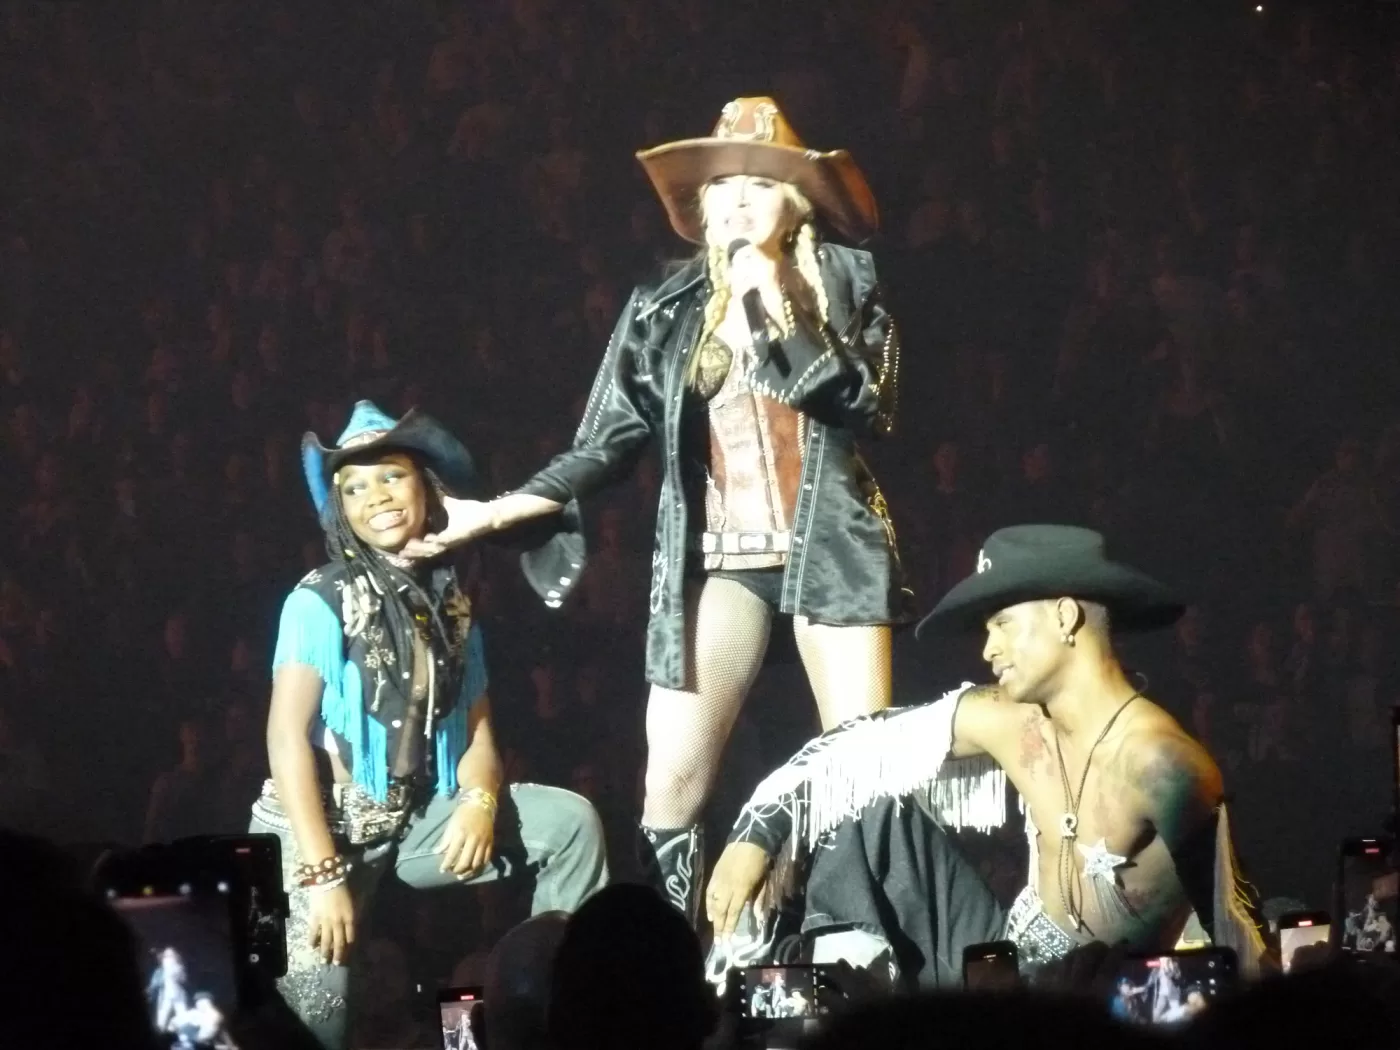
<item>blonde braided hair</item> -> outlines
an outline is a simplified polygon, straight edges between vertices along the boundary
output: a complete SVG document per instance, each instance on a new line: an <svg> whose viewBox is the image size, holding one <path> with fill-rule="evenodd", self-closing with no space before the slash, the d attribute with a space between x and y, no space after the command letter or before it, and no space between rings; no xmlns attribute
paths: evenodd
<svg viewBox="0 0 1400 1050"><path fill-rule="evenodd" d="M711 293L704 310L704 325L701 337L701 343L715 331L724 319L732 294L729 282L729 260L726 246L714 244L707 247L707 266L711 289Z"/></svg>
<svg viewBox="0 0 1400 1050"><path fill-rule="evenodd" d="M784 198L793 230L785 240L791 251L795 270L814 296L822 324L829 319L828 299L821 277L812 204L795 185L783 183ZM700 337L691 348L686 377L687 384L693 386L699 371L700 349L715 332L725 317L732 295L729 280L729 261L727 245L709 244L706 249L706 262L711 292L704 309L704 322ZM700 190L700 210L705 215L705 187ZM786 333L788 321L783 317L774 319Z"/></svg>
<svg viewBox="0 0 1400 1050"><path fill-rule="evenodd" d="M829 302L821 276L817 248L816 230L810 218L810 205L807 205L809 213L797 231L793 250L796 269L815 297L821 323L826 324L829 319Z"/></svg>

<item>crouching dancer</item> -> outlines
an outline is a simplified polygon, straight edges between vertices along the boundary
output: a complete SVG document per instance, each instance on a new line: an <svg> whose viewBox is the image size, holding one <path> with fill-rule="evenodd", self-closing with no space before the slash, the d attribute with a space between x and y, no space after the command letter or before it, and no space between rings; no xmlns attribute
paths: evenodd
<svg viewBox="0 0 1400 1050"><path fill-rule="evenodd" d="M267 737L272 775L254 806L251 830L279 835L292 913L287 927L289 971L279 985L284 997L328 1049L346 1045L350 950L380 877L390 868L415 889L514 877L533 880L532 911L572 910L608 880L599 818L585 799L561 789L518 783L503 791L503 768L494 743L481 629L450 565L407 561L397 554L409 540L440 526L442 493L465 497L475 486L468 450L434 420L414 411L395 422L367 401L359 403L336 446L327 449L311 434L302 442L305 473L326 537L330 563L306 576L284 602L277 643Z"/></svg>
<svg viewBox="0 0 1400 1050"><path fill-rule="evenodd" d="M744 808L707 889L707 909L725 958L711 957L716 969L763 954L767 941L748 907L787 841L806 879L802 931L816 961L887 962L905 985L946 986L959 980L963 946L1003 938L1016 942L1023 969L1033 970L1092 940L1144 950L1171 950L1194 913L1216 944L1236 949L1244 973L1254 971L1265 946L1235 872L1220 773L1203 747L1129 681L1114 653L1110 632L1166 627L1183 610L1160 583L1106 557L1102 536L1076 527L1040 525L1005 528L989 537L974 574L947 594L918 630L986 630L983 656L997 678L996 686L964 687L935 702L854 720L813 741L762 783ZM1006 915L946 834L947 826L988 828L1004 821L1006 777L1021 795L1029 848L1028 883Z"/></svg>

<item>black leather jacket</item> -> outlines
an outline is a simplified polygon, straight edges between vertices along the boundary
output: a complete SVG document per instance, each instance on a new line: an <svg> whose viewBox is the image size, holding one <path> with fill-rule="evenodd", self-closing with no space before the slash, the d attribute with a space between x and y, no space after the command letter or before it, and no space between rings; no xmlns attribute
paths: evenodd
<svg viewBox="0 0 1400 1050"><path fill-rule="evenodd" d="M856 434L885 435L893 425L899 351L898 332L885 306L870 253L824 243L818 253L829 313L828 324L799 310L795 331L781 339L753 377L756 388L801 410L804 426L801 481L792 529L792 547L783 576L781 611L836 625L885 624L907 620L910 595L904 588L894 534L884 498L856 449ZM652 437L660 443L663 465L652 568L646 663L647 681L671 689L687 685L684 585L688 532L703 530L703 504L686 488L681 455L687 424L706 404L686 389L686 366L701 329L709 289L703 260L698 258L656 286L635 289L614 330L573 445L517 490L567 504L562 529L543 547L525 555L522 564L533 587L552 606L560 604L576 584L584 565L584 541L578 529L578 500L627 475Z"/></svg>

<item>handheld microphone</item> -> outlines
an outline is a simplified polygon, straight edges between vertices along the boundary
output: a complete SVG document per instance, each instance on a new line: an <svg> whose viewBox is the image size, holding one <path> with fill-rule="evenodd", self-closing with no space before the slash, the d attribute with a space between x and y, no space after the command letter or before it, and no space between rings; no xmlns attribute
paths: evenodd
<svg viewBox="0 0 1400 1050"><path fill-rule="evenodd" d="M768 316L763 306L760 292L755 288L745 292L741 299L754 349L766 362L770 344L768 324ZM726 250L730 264L739 250L753 245L746 239L740 238L731 242Z"/></svg>

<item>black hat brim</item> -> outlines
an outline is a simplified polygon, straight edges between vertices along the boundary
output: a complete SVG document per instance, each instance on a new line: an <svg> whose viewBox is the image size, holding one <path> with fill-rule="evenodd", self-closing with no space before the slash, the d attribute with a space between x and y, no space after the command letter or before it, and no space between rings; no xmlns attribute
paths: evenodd
<svg viewBox="0 0 1400 1050"><path fill-rule="evenodd" d="M999 611L1025 602L1065 597L1071 597L1103 604L1109 611L1113 633L1145 632L1172 626L1185 612L1185 605L1170 589L1145 573L1119 563L1087 559L1081 564L1059 562L1020 567L1015 574L992 572L972 575L955 585L916 627L916 638L922 641L933 637L970 633L984 628L986 621Z"/></svg>
<svg viewBox="0 0 1400 1050"><path fill-rule="evenodd" d="M412 408L392 429L373 440L348 447L329 448L321 444L314 434L306 434L303 443L303 459L307 452L319 455L322 479L327 488L336 470L347 462L358 461L396 451L408 452L436 477L446 495L455 498L473 498L479 496L479 477L472 457L464 444L432 416ZM317 499L313 488L313 497L320 511L324 505L324 499Z"/></svg>

